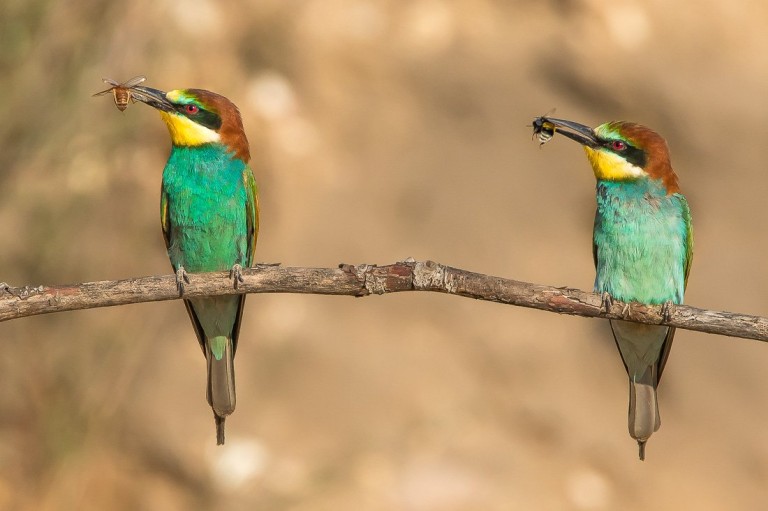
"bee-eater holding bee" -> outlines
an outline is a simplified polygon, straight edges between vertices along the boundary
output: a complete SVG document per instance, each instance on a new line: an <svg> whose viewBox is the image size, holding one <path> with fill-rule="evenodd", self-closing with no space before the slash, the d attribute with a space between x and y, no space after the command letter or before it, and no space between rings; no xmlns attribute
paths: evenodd
<svg viewBox="0 0 768 511"><path fill-rule="evenodd" d="M168 254L177 277L177 284L182 295L187 272L204 272L230 270L235 284L242 279L241 269L252 265L259 224L258 193L253 174L248 164L250 158L249 147L238 108L225 97L209 91L197 89L174 90L167 92L136 85L132 90L133 97L157 109L168 128L172 143L171 153L163 172L161 195L161 225ZM208 372L207 399L213 411L217 430L217 444L224 444L224 419L235 410L235 384L233 359L236 351L246 295L185 298L185 304L206 359Z"/></svg>
<svg viewBox="0 0 768 511"><path fill-rule="evenodd" d="M663 304L666 310L670 304L682 304L692 257L693 239L689 206L678 185L678 179L671 166L667 143L659 134L644 126L629 122L609 122L594 129L571 121L549 118L538 118L534 120L534 130L558 133L583 145L597 180L596 194L597 206L593 235L593 255L596 268L595 292L601 293L609 304L611 299L648 304ZM629 377L629 434L638 442L640 460L644 459L646 441L661 426L656 390L672 344L675 328L611 320L610 325Z"/></svg>

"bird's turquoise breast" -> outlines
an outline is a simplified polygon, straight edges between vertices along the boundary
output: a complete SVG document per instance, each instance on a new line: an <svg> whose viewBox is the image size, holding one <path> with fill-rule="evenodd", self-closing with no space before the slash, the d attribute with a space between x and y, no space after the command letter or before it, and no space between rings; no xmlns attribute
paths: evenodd
<svg viewBox="0 0 768 511"><path fill-rule="evenodd" d="M209 144L195 147L180 147L174 146L163 173L162 191L167 202L166 227L168 234L168 254L175 269L182 265L187 271L196 272L228 270L236 263L247 267L248 228L247 223L247 195L243 178L246 164L229 153L224 146Z"/></svg>
<svg viewBox="0 0 768 511"><path fill-rule="evenodd" d="M685 285L685 269L687 258L689 227L688 209L684 197L678 194L667 195L662 185L648 179L631 182L615 182L599 181L597 187L597 209L594 230L596 269L595 292L609 292L613 297L622 301L635 301L652 304L659 304L667 301L682 303Z"/></svg>

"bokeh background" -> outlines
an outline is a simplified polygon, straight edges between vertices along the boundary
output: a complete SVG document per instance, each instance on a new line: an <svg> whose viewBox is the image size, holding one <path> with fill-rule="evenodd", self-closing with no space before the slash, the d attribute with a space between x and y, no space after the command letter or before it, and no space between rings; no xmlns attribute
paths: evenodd
<svg viewBox="0 0 768 511"><path fill-rule="evenodd" d="M768 4L759 0L668 2L660 0L425 0L95 1L1 0L0 16L0 280L16 285L69 283L169 273L158 215L160 177L170 143L156 112L139 103L120 114L109 97L93 98L105 76L120 80L144 73L148 85L164 89L202 87L228 95L242 110L263 203L257 260L299 266L394 262L410 256L519 280L591 289L593 277L591 242L595 182L581 149L561 138L541 148L531 140L530 119L557 107L556 115L594 125L617 118L642 122L664 134L694 214L696 249L686 302L701 307L764 315L768 311L766 142L768 138ZM765 509L768 497L768 348L757 342L679 331L660 392L663 427L649 442L647 461L640 463L626 427L627 388L624 370L606 323L440 295L410 293L361 299L290 295L250 296L237 357L238 410L227 422L227 446L216 448L212 416L204 398L205 364L181 302L173 301L28 318L0 324L0 509L17 510L514 510Z"/></svg>

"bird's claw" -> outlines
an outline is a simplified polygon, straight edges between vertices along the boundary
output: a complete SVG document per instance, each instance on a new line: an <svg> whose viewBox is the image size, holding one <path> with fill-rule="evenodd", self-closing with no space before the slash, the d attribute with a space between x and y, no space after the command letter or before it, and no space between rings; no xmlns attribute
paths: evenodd
<svg viewBox="0 0 768 511"><path fill-rule="evenodd" d="M10 294L10 287L7 283L3 282L0 282L0 292L9 292Z"/></svg>
<svg viewBox="0 0 768 511"><path fill-rule="evenodd" d="M601 305L599 311L601 313L607 313L611 310L613 303L613 299L611 295L607 292L603 292L601 296Z"/></svg>
<svg viewBox="0 0 768 511"><path fill-rule="evenodd" d="M232 267L230 271L230 277L233 281L234 288L237 289L238 287L238 283L244 282L244 278L242 273L242 269L243 269L241 265L236 263Z"/></svg>
<svg viewBox="0 0 768 511"><path fill-rule="evenodd" d="M672 314L674 306L673 302L671 300L663 303L661 307L661 314L663 323L668 323L671 319Z"/></svg>
<svg viewBox="0 0 768 511"><path fill-rule="evenodd" d="M631 315L631 304L629 303L625 303L624 307L622 309L622 317L626 319L627 318Z"/></svg>
<svg viewBox="0 0 768 511"><path fill-rule="evenodd" d="M180 266L176 272L176 285L180 296L183 296L185 289L185 284L190 283L189 275L183 267L184 266Z"/></svg>

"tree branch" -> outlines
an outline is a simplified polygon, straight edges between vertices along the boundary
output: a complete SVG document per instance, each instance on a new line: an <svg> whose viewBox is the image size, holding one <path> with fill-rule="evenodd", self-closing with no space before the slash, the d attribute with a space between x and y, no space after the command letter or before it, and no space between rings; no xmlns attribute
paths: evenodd
<svg viewBox="0 0 768 511"><path fill-rule="evenodd" d="M424 262L409 260L385 266L341 264L337 269L321 268L281 267L277 265L261 265L243 270L243 281L234 286L228 272L216 272L190 275L190 283L185 285L184 298L247 293L292 293L361 296L407 291L430 291L566 314L597 318L618 319L656 325L661 324L708 333L768 341L768 318L735 313L707 310L683 305L671 306L665 321L661 306L649 306L633 303L629 305L616 301L605 311L601 295L570 288L562 288L528 283L461 270L429 261ZM13 288L0 283L0 322L34 315L145 302L180 299L174 275L86 283L66 286L48 286Z"/></svg>

